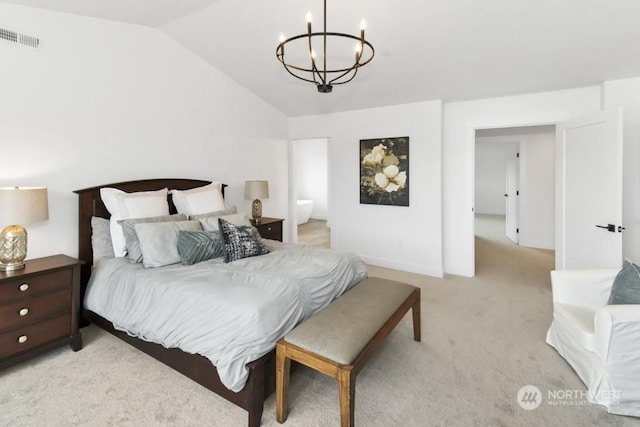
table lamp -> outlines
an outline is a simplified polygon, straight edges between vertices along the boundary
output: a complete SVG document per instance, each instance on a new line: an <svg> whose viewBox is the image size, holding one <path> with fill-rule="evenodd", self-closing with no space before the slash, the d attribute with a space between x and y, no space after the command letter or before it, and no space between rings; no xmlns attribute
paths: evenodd
<svg viewBox="0 0 640 427"><path fill-rule="evenodd" d="M253 200L252 205L252 216L256 224L260 222L260 218L262 217L262 203L260 199L264 199L269 198L268 181L253 180L251 181L245 181L245 200Z"/></svg>
<svg viewBox="0 0 640 427"><path fill-rule="evenodd" d="M21 224L28 224L48 220L48 204L47 189L43 187L0 187L0 227L5 226L0 233L0 271L10 271L25 268L24 260L27 253L27 231Z"/></svg>

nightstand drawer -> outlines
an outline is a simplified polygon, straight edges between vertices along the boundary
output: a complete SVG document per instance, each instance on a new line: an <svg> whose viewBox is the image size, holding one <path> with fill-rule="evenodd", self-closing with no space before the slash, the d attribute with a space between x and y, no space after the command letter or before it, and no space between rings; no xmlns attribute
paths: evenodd
<svg viewBox="0 0 640 427"><path fill-rule="evenodd" d="M71 334L71 314L66 314L53 319L14 330L0 335L0 358L11 355L15 355L22 352L43 344L70 336Z"/></svg>
<svg viewBox="0 0 640 427"><path fill-rule="evenodd" d="M53 293L40 295L35 297L13 302L6 305L0 306L0 330L6 330L30 324L49 317L59 314L69 312L71 308L71 289L66 289Z"/></svg>
<svg viewBox="0 0 640 427"><path fill-rule="evenodd" d="M282 240L282 222L275 222L275 223L260 225L258 227L261 237L268 239L275 240Z"/></svg>
<svg viewBox="0 0 640 427"><path fill-rule="evenodd" d="M48 292L57 288L71 287L73 277L71 268L49 273L17 278L7 280L0 285L0 301L7 302L28 297L44 292Z"/></svg>

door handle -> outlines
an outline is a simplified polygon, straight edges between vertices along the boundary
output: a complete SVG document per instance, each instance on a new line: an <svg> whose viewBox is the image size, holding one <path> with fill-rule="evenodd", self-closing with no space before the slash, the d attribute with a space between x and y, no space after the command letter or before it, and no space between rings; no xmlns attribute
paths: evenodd
<svg viewBox="0 0 640 427"><path fill-rule="evenodd" d="M616 230L615 225L613 224L609 224L606 226L600 225L596 225L596 227L601 228L607 229L607 231L611 232L615 232Z"/></svg>
<svg viewBox="0 0 640 427"><path fill-rule="evenodd" d="M508 197L508 193L507 195L505 192L504 197Z"/></svg>

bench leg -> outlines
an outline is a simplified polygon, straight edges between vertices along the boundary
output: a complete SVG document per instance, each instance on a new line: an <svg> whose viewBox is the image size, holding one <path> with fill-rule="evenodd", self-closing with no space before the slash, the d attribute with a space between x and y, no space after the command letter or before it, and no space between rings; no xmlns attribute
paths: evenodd
<svg viewBox="0 0 640 427"><path fill-rule="evenodd" d="M340 411L341 427L354 427L354 414L355 392L355 375L352 374L352 370L353 366L349 366L339 369L338 375L339 387Z"/></svg>
<svg viewBox="0 0 640 427"><path fill-rule="evenodd" d="M278 423L282 423L286 421L288 414L288 394L290 371L290 364L291 360L286 356L286 350L284 345L278 343L276 347L276 418Z"/></svg>
<svg viewBox="0 0 640 427"><path fill-rule="evenodd" d="M420 294L418 294L418 298L412 307L413 322L414 338L415 341L420 342L421 340L421 313Z"/></svg>

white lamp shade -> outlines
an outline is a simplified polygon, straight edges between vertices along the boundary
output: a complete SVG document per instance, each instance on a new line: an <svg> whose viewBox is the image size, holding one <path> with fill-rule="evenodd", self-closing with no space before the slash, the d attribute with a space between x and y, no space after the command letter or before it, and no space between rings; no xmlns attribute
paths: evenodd
<svg viewBox="0 0 640 427"><path fill-rule="evenodd" d="M245 200L265 199L269 197L268 181L252 180L254 181L245 181Z"/></svg>
<svg viewBox="0 0 640 427"><path fill-rule="evenodd" d="M48 202L47 189L44 187L0 187L0 226L9 225L22 225L44 221L48 219Z"/></svg>

